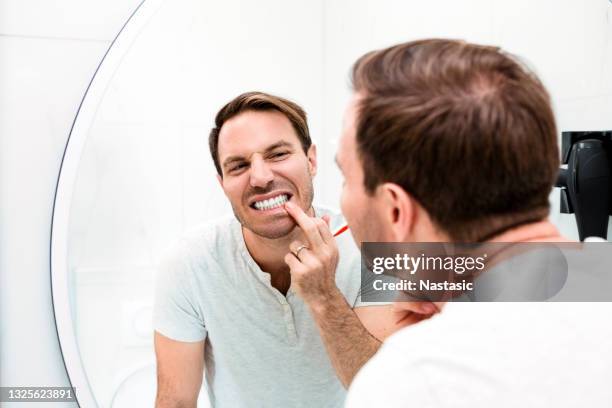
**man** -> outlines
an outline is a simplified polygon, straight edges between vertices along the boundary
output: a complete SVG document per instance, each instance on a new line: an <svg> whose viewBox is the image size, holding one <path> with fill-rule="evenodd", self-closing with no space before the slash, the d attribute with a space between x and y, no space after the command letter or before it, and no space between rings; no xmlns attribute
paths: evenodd
<svg viewBox="0 0 612 408"><path fill-rule="evenodd" d="M549 208L548 198L559 167L557 132L549 97L541 82L516 59L496 48L448 40L425 40L403 44L367 54L355 63L352 75L355 93L347 109L337 160L344 177L341 207L356 242L554 242L567 241L547 219ZM610 312L608 304L562 303L448 303L434 317L402 329L386 340L382 348L359 372L350 387L346 406L350 408L373 407L541 407L612 406L612 392L607 383L612 376L612 326L608 324ZM290 210L304 229L313 221L299 210ZM300 265L303 273L315 273L319 268ZM301 256L316 256L316 252L305 250Z"/></svg>
<svg viewBox="0 0 612 408"><path fill-rule="evenodd" d="M285 260L291 242L304 239L304 233L284 209L282 204L289 203L309 215L319 228L343 224L338 216L325 209L313 207L313 178L317 171L316 150L311 141L304 111L288 100L262 93L247 93L237 97L220 110L209 139L210 149L220 183L232 206L235 218L231 217L194 230L166 257L158 280L154 318L158 379L157 407L195 406L204 370L211 404L217 407L265 406L270 407L337 407L343 404L346 387L358 370L377 350L382 339L396 327L397 315L387 306L363 306L359 299L359 254L347 233L330 242L326 260L338 265L337 273L321 280L291 270ZM306 248L293 247L295 260L304 255Z"/></svg>

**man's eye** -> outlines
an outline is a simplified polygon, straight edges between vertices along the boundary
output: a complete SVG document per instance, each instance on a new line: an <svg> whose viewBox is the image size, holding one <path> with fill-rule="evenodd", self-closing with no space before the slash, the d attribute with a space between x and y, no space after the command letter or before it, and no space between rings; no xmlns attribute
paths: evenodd
<svg viewBox="0 0 612 408"><path fill-rule="evenodd" d="M284 157L285 156L289 153L287 152L276 152L278 153L273 153L271 156L271 158L275 159Z"/></svg>
<svg viewBox="0 0 612 408"><path fill-rule="evenodd" d="M245 167L246 167L246 163L240 163L242 164L238 164L230 168L231 173L232 172L240 170Z"/></svg>

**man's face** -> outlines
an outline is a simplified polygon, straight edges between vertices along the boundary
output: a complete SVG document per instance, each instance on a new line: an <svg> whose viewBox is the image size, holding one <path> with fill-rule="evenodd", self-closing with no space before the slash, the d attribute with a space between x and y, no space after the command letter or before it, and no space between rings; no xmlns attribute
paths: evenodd
<svg viewBox="0 0 612 408"><path fill-rule="evenodd" d="M245 111L225 122L219 135L218 154L223 176L220 180L222 187L232 206L235 215L242 225L257 235L271 239L279 238L288 235L297 225L284 209L283 203L289 200L307 211L311 208L313 193L312 179L316 172L316 154L314 145L309 148L308 155L304 153L298 136L287 117L278 111Z"/></svg>
<svg viewBox="0 0 612 408"><path fill-rule="evenodd" d="M386 241L384 219L381 215L380 202L376 195L367 195L364 184L364 173L361 161L358 155L356 140L356 130L357 108L359 99L359 95L354 95L345 113L343 130L336 157L336 161L343 175L344 180L341 198L341 210L350 228L353 238L358 245L364 242L381 242Z"/></svg>

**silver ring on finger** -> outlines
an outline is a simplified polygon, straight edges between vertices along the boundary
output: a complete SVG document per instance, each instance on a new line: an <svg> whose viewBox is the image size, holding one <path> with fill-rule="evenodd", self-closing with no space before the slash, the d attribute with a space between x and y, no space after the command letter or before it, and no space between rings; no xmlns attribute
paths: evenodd
<svg viewBox="0 0 612 408"><path fill-rule="evenodd" d="M300 259L299 256L300 251L304 249L308 249L308 246L306 245L301 245L294 251L294 256L295 254L296 258Z"/></svg>

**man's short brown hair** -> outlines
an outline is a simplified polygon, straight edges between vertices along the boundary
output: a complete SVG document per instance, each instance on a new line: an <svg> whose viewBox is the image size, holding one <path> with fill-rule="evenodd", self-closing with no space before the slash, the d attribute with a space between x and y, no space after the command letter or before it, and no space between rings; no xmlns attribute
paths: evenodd
<svg viewBox="0 0 612 408"><path fill-rule="evenodd" d="M391 182L399 185L423 206L437 226L456 241L470 242L483 241L512 227L545 218L549 211L548 197L558 172L559 158L556 127L549 96L539 79L514 57L496 47L476 45L454 40L431 39L406 43L366 54L355 63L352 74L353 89L362 96L358 108L356 128L357 149L365 174L365 188L371 195L380 183Z"/></svg>
<svg viewBox="0 0 612 408"><path fill-rule="evenodd" d="M219 135L222 127L225 122L243 112L248 111L277 111L285 115L292 125L297 134L305 154L312 144L307 123L307 117L305 112L300 106L293 102L283 98L261 92L248 92L238 96L226 104L217 114L215 120L215 126L211 131L209 137L209 149L218 174L223 177L222 169L219 162L218 149Z"/></svg>

